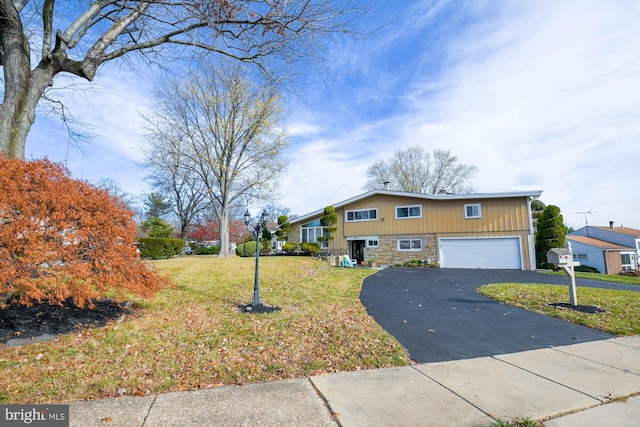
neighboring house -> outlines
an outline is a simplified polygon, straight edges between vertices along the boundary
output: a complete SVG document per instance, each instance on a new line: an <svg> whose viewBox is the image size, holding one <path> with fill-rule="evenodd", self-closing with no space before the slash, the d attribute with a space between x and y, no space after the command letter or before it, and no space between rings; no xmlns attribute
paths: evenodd
<svg viewBox="0 0 640 427"><path fill-rule="evenodd" d="M360 263L372 261L380 265L391 265L417 259L449 268L487 268L535 270L534 238L530 202L541 195L541 191L504 193L466 194L422 194L381 190L373 190L333 205L338 216L338 228L328 248L324 243L323 248L334 254L347 254ZM289 242L318 242L318 238L325 233L319 221L323 214L323 209L293 219Z"/></svg>
<svg viewBox="0 0 640 427"><path fill-rule="evenodd" d="M580 264L596 268L599 272L607 274L619 274L624 271L639 270L640 248L640 230L624 227L617 227L611 222L609 227L593 226L586 226L565 236L571 242L574 260L580 262Z"/></svg>
<svg viewBox="0 0 640 427"><path fill-rule="evenodd" d="M282 247L286 242L278 239L275 233L277 232L279 227L277 223L273 222L268 222L266 226L268 230L271 234L271 252L276 254L280 254L283 252Z"/></svg>

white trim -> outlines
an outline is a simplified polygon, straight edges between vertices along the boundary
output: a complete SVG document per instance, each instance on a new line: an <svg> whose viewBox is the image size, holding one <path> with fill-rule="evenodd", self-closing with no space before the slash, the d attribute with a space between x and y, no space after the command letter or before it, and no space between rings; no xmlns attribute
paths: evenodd
<svg viewBox="0 0 640 427"><path fill-rule="evenodd" d="M429 194L405 192L386 190L373 190L339 202L332 205L336 210L355 202L377 195L385 195L403 197L407 197L426 200L471 200L494 199L528 197L532 199L538 197L542 194L542 190L494 193L480 193L458 194ZM293 224L301 222L314 217L323 215L324 208L322 208L297 218L293 218L289 221Z"/></svg>
<svg viewBox="0 0 640 427"><path fill-rule="evenodd" d="M637 270L638 266L638 261L636 257L636 255L637 255L635 251L622 251L620 252L621 260L621 266L623 271L636 270ZM629 257L629 262L625 264L622 257L625 256L625 255Z"/></svg>
<svg viewBox="0 0 640 427"><path fill-rule="evenodd" d="M532 233L527 236L527 242L528 246L530 269L531 271L535 271L537 267L536 263L535 242L535 237ZM524 270L524 266L523 264L523 268Z"/></svg>
<svg viewBox="0 0 640 427"><path fill-rule="evenodd" d="M440 266L446 267L446 260L442 253L441 242L448 240L467 240L472 241L483 240L510 239L517 239L519 256L520 269L523 270L525 269L523 257L522 244L522 240L520 236L480 236L476 237L444 237L438 238L438 244L439 262ZM475 268L474 266L469 268Z"/></svg>
<svg viewBox="0 0 640 427"><path fill-rule="evenodd" d="M347 222L356 222L373 221L377 221L378 219L378 208L363 208L361 209L355 209L345 210L345 216L344 221ZM366 212L375 211L375 218L359 219L348 220L348 213L353 212L361 212L364 211L368 211Z"/></svg>
<svg viewBox="0 0 640 427"><path fill-rule="evenodd" d="M397 243L396 247L398 251L405 252L419 252L423 250L423 243L422 239L404 238L400 239L397 239ZM408 249L401 249L400 246L400 242L403 241L408 241L411 243L409 244L410 248ZM416 241L420 241L420 248L412 248L412 243Z"/></svg>
<svg viewBox="0 0 640 427"><path fill-rule="evenodd" d="M529 229L529 233L533 235L535 231L534 230L532 211L531 203L536 198L532 196L530 196L529 198L528 196L527 210Z"/></svg>
<svg viewBox="0 0 640 427"><path fill-rule="evenodd" d="M395 219L399 220L412 219L418 219L423 217L423 208L422 204L415 204L413 205L396 205L394 211L395 215ZM406 217L402 217L398 216L398 209L407 209L407 215ZM417 208L421 209L419 215L411 216L410 213L412 208Z"/></svg>
<svg viewBox="0 0 640 427"><path fill-rule="evenodd" d="M372 247L376 248L380 246L379 244L380 240L378 235L369 235L365 236L347 236L346 238L347 242L358 241L365 241L366 248L367 247ZM369 245L369 240L375 240L379 243L378 244L377 246L373 246Z"/></svg>
<svg viewBox="0 0 640 427"><path fill-rule="evenodd" d="M482 212L481 203L474 203L470 204L464 204L464 211L465 219L481 219L482 217ZM468 208L470 207L477 207L478 214L472 216L468 215Z"/></svg>

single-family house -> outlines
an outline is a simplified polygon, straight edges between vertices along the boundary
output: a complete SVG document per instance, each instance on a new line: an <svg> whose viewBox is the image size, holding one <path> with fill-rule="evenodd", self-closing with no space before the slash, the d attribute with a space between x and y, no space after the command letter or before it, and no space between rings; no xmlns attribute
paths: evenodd
<svg viewBox="0 0 640 427"><path fill-rule="evenodd" d="M607 274L619 274L624 271L639 270L640 248L640 230L627 227L615 227L612 221L609 226L586 226L566 235L567 240L572 244L573 259L581 264L595 268L600 272Z"/></svg>
<svg viewBox="0 0 640 427"><path fill-rule="evenodd" d="M483 268L535 270L534 236L530 204L533 199L540 197L541 191L498 193L452 194L422 194L383 190L373 190L332 205L338 216L337 230L329 244L319 242L318 238L326 233L320 222L324 208L293 219L289 242L295 243L310 242L319 243L324 250L334 254L347 254L360 264L372 261L380 265L391 265L417 259L449 268Z"/></svg>

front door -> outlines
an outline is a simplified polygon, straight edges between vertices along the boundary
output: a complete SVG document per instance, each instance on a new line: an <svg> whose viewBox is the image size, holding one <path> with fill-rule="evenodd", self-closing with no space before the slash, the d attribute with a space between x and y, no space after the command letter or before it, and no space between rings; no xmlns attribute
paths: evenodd
<svg viewBox="0 0 640 427"><path fill-rule="evenodd" d="M357 260L358 265L361 265L364 261L364 249L366 244L366 240L355 240L351 242L351 258Z"/></svg>

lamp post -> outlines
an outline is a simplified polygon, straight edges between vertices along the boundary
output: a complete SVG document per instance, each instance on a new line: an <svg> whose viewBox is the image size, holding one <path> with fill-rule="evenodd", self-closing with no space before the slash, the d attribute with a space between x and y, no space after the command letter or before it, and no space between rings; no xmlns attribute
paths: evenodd
<svg viewBox="0 0 640 427"><path fill-rule="evenodd" d="M260 302L259 281L259 252L260 254L259 241L260 237L266 227L267 221L267 213L265 209L260 218L254 227L254 234L256 243L255 266L254 293L252 303L252 307L255 308L262 304ZM244 215L244 222L247 227L249 224L250 218L250 214L248 208Z"/></svg>

